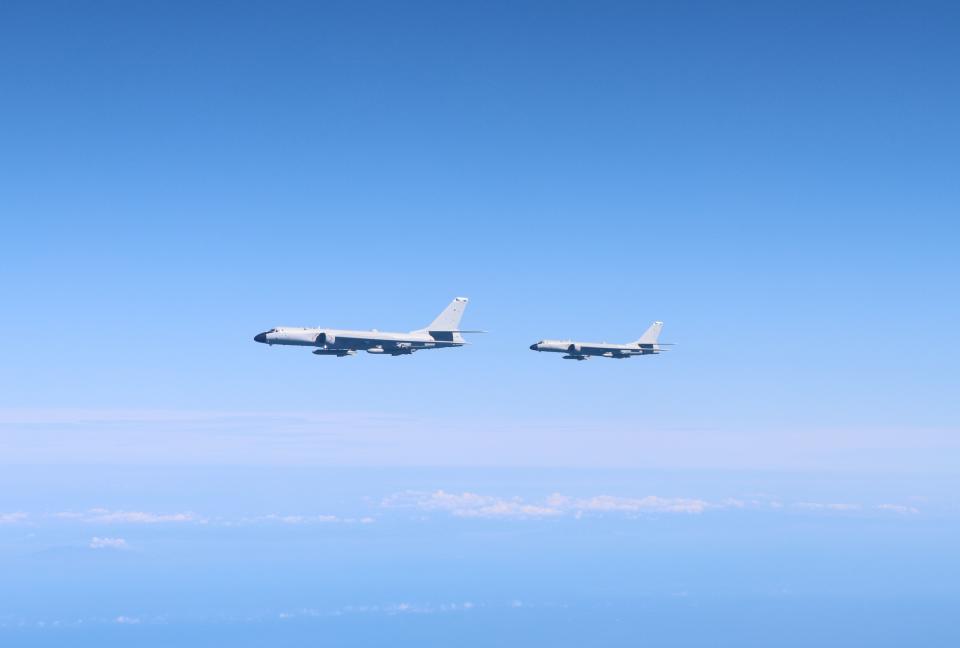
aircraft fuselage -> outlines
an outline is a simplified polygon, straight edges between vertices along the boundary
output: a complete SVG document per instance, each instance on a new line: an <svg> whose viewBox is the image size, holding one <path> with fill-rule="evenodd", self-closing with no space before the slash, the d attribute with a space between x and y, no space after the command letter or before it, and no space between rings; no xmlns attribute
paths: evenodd
<svg viewBox="0 0 960 648"><path fill-rule="evenodd" d="M341 357L354 354L358 351L366 351L373 354L408 355L418 350L438 348L457 347L465 345L459 325L468 302L466 297L456 297L427 327L408 332L386 332L375 330L357 330L322 328L288 327L278 327L256 335L254 341L270 345L283 345L316 347L313 353L317 355L331 355Z"/></svg>
<svg viewBox="0 0 960 648"><path fill-rule="evenodd" d="M254 337L255 341L271 345L284 345L317 347L316 354L321 355L347 355L358 350L364 350L371 353L384 353L394 355L408 354L421 349L463 346L465 342L453 333L442 331L428 332L388 332L373 330L366 331L323 328L278 327Z"/></svg>
<svg viewBox="0 0 960 648"><path fill-rule="evenodd" d="M564 359L585 360L593 356L597 356L618 359L622 359L640 355L658 354L660 350L658 344L643 344L639 343L623 344L617 344L601 342L581 342L569 340L543 340L528 347L533 351L560 353L564 354Z"/></svg>

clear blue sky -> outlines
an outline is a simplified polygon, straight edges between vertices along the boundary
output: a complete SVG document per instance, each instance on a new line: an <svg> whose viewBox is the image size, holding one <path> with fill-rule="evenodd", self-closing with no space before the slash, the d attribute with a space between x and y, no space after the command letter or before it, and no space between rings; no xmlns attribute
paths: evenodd
<svg viewBox="0 0 960 648"><path fill-rule="evenodd" d="M2 64L3 290L1 401L5 407L233 411L349 411L429 419L443 445L451 426L496 424L511 445L524 447L523 423L605 422L635 430L708 429L768 438L783 429L829 434L882 427L901 437L940 434L958 420L957 214L960 89L954 77L960 16L950 3L799 4L631 3L382 4L182 5L71 3L8 3L3 10ZM467 350L394 359L363 357L336 361L250 343L254 333L279 324L408 329L426 324L452 296L463 294L473 299L464 324L491 330ZM665 340L680 343L674 356L619 363L566 363L525 350L541 337L631 340L653 319L666 320ZM373 454L356 460L389 463L390 455ZM427 461L456 459L454 446ZM556 461L590 460L578 450Z"/></svg>
<svg viewBox="0 0 960 648"><path fill-rule="evenodd" d="M952 520L905 543L918 551L956 533L956 499L949 479L960 461L960 305L957 300L960 178L960 11L953 2L818 2L152 3L23 1L0 7L0 348L0 463L35 467L8 477L0 509L1 560L66 543L86 549L94 533L124 539L152 570L150 541L55 513L96 510L191 512L218 521L197 562L242 518L281 513L266 503L230 513L229 491L259 479L241 471L208 478L198 466L256 466L282 494L303 483L326 493L305 516L341 506L340 518L400 516L398 535L413 543L406 516L438 511L427 495L404 509L377 504L405 491L474 494L507 516L498 538L517 538L516 501L571 519L592 507L548 505L548 495L699 498L729 513L725 499L763 495L798 513L909 512L880 521L895 535L917 516L942 515ZM396 358L316 358L307 351L255 345L251 336L278 324L411 330L425 324L456 294L472 298L463 324L491 331L463 349ZM567 363L526 349L541 337L632 340L655 318L666 321L663 339L678 344L671 354L620 362ZM334 496L319 482L282 482L289 466L469 468L415 480L406 471L370 486L363 470L343 478L350 493ZM121 484L130 465L187 470L197 501L161 494L162 475L143 481L141 501L86 483L104 470ZM809 538L839 532L851 548L873 522L860 520L848 536L827 517ZM57 617L38 607L0 617L0 624ZM723 571L680 588L695 592L729 580ZM403 597L366 591L365 604L389 605ZM776 533L788 519L750 510ZM284 547L283 537L257 537L249 547ZM59 588L56 579L34 589L38 601ZM735 534L728 519L700 528ZM660 485L644 471L678 471ZM461 533L462 509L442 523ZM855 580L854 592L876 591L872 580ZM757 474L794 476L772 486ZM614 468L635 470L631 478L608 478ZM901 490L887 488L894 477L913 481ZM291 606L260 601L272 615ZM774 560L798 558L786 545ZM157 601L141 617L165 614ZM603 545L588 533L583 550Z"/></svg>

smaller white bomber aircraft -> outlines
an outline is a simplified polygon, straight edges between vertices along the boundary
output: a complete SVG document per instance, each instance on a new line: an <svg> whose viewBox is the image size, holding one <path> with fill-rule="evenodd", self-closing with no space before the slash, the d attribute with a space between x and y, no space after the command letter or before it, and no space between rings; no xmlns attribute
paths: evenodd
<svg viewBox="0 0 960 648"><path fill-rule="evenodd" d="M530 346L530 350L545 352L563 353L563 359L583 361L595 356L618 359L629 358L635 356L657 354L666 350L661 348L668 343L658 343L658 338L664 323L656 320L637 341L625 344L619 344L586 342L553 340L542 340Z"/></svg>
<svg viewBox="0 0 960 648"><path fill-rule="evenodd" d="M409 332L382 332L375 329L368 331L318 328L280 327L255 335L254 341L269 344L318 347L312 352L317 355L342 357L355 355L357 351L362 350L372 354L399 355L409 355L419 350L426 349L457 347L467 344L461 333L480 333L484 331L465 331L458 328L468 302L466 297L456 297L428 327Z"/></svg>

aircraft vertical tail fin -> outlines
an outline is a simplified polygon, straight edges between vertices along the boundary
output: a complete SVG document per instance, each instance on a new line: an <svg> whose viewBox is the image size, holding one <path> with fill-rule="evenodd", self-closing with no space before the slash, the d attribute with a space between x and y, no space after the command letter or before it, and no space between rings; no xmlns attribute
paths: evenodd
<svg viewBox="0 0 960 648"><path fill-rule="evenodd" d="M469 299L465 297L457 297L434 319L432 323L417 332L447 332L459 334L459 326Z"/></svg>
<svg viewBox="0 0 960 648"><path fill-rule="evenodd" d="M659 336L663 326L663 321L654 321L639 339L634 342L634 344L643 345L653 345L657 344Z"/></svg>

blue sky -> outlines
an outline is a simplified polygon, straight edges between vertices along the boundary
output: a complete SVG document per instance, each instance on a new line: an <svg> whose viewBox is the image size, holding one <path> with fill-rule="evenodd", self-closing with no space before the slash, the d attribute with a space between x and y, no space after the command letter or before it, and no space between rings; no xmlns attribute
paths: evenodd
<svg viewBox="0 0 960 648"><path fill-rule="evenodd" d="M936 584L934 564L957 573L947 539L956 539L958 440L958 170L960 90L954 78L960 13L951 3L482 3L217 3L12 2L0 9L0 216L0 337L6 340L0 374L0 561L20 567L2 597L29 590L16 612L0 613L0 629L27 623L22 641L57 642L36 625L70 618L139 618L141 636L166 640L152 619L184 619L164 595L124 612L126 579L110 568L95 578L104 604L84 612L50 597L67 582L34 578L36 565L75 561L82 584L88 559L134 561L148 587L169 563L188 571L223 551L222 569L347 531L334 553L355 565L363 583L349 597L297 587L264 569L232 604L197 611L198 623L348 607L486 605L487 642L533 641L560 604L584 610L586 627L615 627L609 643L628 641L630 608L648 594L678 615L668 578L642 595L610 576L613 565L634 565L629 542L580 571L528 595L511 579L476 594L427 584L410 593L375 585L381 564L355 552L350 534L367 534L379 547L424 541L423 555L395 567L476 582L498 552L516 549L496 570L540 578L523 567L538 554L559 564L649 527L669 565L685 560L671 537L729 538L702 559L725 562L734 549L761 550L745 518L772 535L796 527L800 544L773 544L771 562L838 565L877 529L903 543L877 548L845 582L850 599L879 589L870 572L924 551L931 562L893 575L929 597L890 594L888 602L933 612L958 599L956 589ZM398 358L316 358L305 351L256 345L251 336L277 324L410 330L425 325L456 294L472 298L463 324L491 331L463 349ZM653 319L663 320L672 353L625 362L568 363L526 349L541 337L634 340ZM730 619L743 600L720 597L696 606L734 645L750 643ZM786 623L825 610L832 583L770 614ZM468 634L461 610L402 635L421 645L430 628ZM734 572L704 570L680 589L703 594L729 583ZM491 507L481 516L431 506L438 491ZM431 550L465 537L462 570L429 560ZM596 522L569 552L545 549L585 517ZM755 569L754 604L803 572L779 578ZM887 615L880 605L836 626L835 638ZM574 502L628 502L609 511L567 503L552 514L548 499L558 493ZM322 570L324 563L307 550L291 553L289 569ZM130 640L108 622L89 643ZM540 612L509 622L515 596ZM660 501L705 502L697 511L661 510ZM391 496L420 492L411 507L383 507ZM228 591L215 565L197 577ZM614 599L625 608L591 617L595 606ZM927 618L932 645L950 629ZM339 625L334 635L346 643L357 629ZM902 638L888 620L878 636ZM289 590L299 594L275 603L267 595Z"/></svg>
<svg viewBox="0 0 960 648"><path fill-rule="evenodd" d="M524 427L565 425L613 436L587 452L574 434L547 464L676 462L644 451L679 434L707 434L740 456L765 451L747 464L765 468L798 443L834 453L838 434L858 448L902 454L935 445L930 462L957 451L951 439L957 417L956 186L958 90L952 80L957 14L946 5L792 7L673 5L410 7L289 4L224 11L214 4L177 8L30 3L7 7L2 74L9 91L2 108L6 128L0 161L4 175L4 336L10 340L0 384L3 406L61 416L52 410L84 408L114 419L117 412L183 412L314 413L405 418L406 432L426 435L403 463L530 463L542 456L539 438L526 439ZM424 325L456 294L472 297L465 325L491 330L470 349L388 362L368 356L335 362L249 344L252 334L278 324L409 329ZM541 337L629 340L655 318L667 321L664 338L680 345L671 358L572 367L525 350ZM333 462L392 463L393 449L382 448ZM257 447L233 461L255 461L271 448ZM484 428L489 452L470 445ZM105 451L86 442L68 453ZM323 464L323 451L299 456Z"/></svg>

